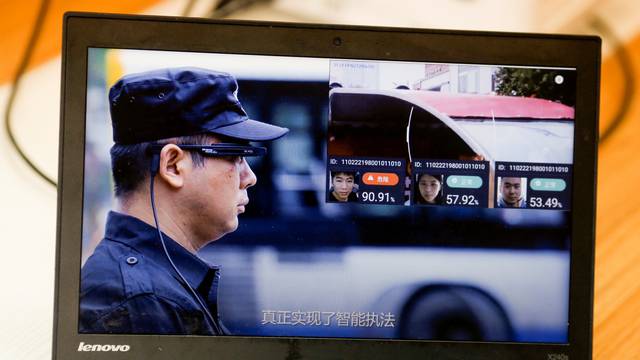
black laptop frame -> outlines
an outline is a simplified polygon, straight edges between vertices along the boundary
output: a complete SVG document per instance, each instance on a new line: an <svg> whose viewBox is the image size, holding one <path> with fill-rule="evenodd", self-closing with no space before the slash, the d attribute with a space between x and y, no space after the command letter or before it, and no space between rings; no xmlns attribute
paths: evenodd
<svg viewBox="0 0 640 360"><path fill-rule="evenodd" d="M57 246L53 359L183 359L192 358L241 359L406 359L419 358L456 359L580 359L591 358L596 183L595 178L597 153L600 58L601 41L598 37L484 32L452 31L237 21L217 21L204 19L75 13L67 13L64 18L62 57L62 88L59 165ZM81 265L81 242L83 198L87 69L89 47L314 57L429 62L489 64L576 68L577 92L576 96L570 282L569 331L568 344L349 339L241 337L235 336L222 337L155 335L95 335L78 333L79 273ZM125 344L131 347L128 352L78 352L80 344Z"/></svg>

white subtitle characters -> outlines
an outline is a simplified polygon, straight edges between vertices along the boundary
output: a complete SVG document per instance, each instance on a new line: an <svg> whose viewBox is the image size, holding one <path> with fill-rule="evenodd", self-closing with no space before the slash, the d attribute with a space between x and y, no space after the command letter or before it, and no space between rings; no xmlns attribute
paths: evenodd
<svg viewBox="0 0 640 360"><path fill-rule="evenodd" d="M396 319L395 314L388 312L335 312L313 311L304 311L298 310L294 311L274 310L263 310L261 324L266 325L310 326L364 327L376 328L391 327L395 327Z"/></svg>

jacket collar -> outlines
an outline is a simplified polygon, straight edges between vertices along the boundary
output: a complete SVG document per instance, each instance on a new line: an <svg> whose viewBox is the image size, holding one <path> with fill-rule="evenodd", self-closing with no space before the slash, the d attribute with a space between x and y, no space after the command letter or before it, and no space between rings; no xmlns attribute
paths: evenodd
<svg viewBox="0 0 640 360"><path fill-rule="evenodd" d="M121 243L135 250L167 270L170 273L177 277L175 271L167 258L163 248L156 228L135 217L116 212L110 211L107 218L105 239ZM219 266L209 264L187 250L164 233L163 237L168 252L173 262L193 288L210 288L211 284L203 284L206 278L208 283L213 276L206 276L210 272L218 272Z"/></svg>

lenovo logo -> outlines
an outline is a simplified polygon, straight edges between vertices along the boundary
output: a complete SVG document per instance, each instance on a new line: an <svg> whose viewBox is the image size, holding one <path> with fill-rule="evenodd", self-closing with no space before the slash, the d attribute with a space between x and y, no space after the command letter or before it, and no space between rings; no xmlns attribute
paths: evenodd
<svg viewBox="0 0 640 360"><path fill-rule="evenodd" d="M547 360L569 360L569 356L567 354L559 353L550 353L548 354L547 355Z"/></svg>
<svg viewBox="0 0 640 360"><path fill-rule="evenodd" d="M103 345L99 344L85 344L84 342L80 342L77 352L126 352L130 350L130 345L111 345L107 344Z"/></svg>

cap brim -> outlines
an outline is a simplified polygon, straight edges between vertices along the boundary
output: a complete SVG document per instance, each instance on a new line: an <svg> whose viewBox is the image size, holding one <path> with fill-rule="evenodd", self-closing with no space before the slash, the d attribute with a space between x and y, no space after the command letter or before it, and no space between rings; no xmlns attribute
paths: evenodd
<svg viewBox="0 0 640 360"><path fill-rule="evenodd" d="M266 141L278 139L288 133L289 129L249 119L244 121L210 130L210 132L242 140L253 141Z"/></svg>

